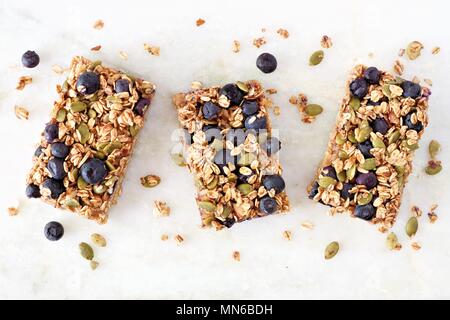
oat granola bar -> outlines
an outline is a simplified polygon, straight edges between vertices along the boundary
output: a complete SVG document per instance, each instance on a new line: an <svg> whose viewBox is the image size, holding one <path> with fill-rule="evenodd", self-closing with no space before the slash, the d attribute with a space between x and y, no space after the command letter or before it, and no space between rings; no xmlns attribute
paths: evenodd
<svg viewBox="0 0 450 320"><path fill-rule="evenodd" d="M257 81L229 83L221 87L200 88L187 93L180 93L174 96L173 102L177 109L179 122L187 134L184 143L188 168L194 175L197 188L196 199L203 226L213 226L217 228L230 227L235 223L277 212L286 212L289 208L284 181L281 175L282 169L278 160L278 152L281 145L279 140L273 135L267 109L270 101L264 94L264 90Z"/></svg>
<svg viewBox="0 0 450 320"><path fill-rule="evenodd" d="M137 135L144 123L144 117L155 91L155 86L150 82L134 78L123 72L103 66L100 61L92 62L85 58L77 56L72 59L69 76L62 86L57 86L59 98L54 104L51 119L46 125L38 146L33 157L33 166L27 177L27 197L40 199L56 207L70 210L100 223L107 222L109 208L116 202L121 190L121 184L136 141Z"/></svg>
<svg viewBox="0 0 450 320"><path fill-rule="evenodd" d="M427 113L430 90L413 82L405 80L375 68L358 65L353 70L347 86L347 93L342 103L337 117L336 126L332 133L324 158L313 181L308 187L309 198L332 207L331 214L346 212L353 216L389 227L393 225L399 210L402 193L408 177L412 170L412 163L414 152L418 147L418 143L428 123Z"/></svg>

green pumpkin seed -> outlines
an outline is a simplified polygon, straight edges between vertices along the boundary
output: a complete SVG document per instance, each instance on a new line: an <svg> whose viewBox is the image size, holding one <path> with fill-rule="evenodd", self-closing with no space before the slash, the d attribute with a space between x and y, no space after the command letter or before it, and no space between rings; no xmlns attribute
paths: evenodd
<svg viewBox="0 0 450 320"><path fill-rule="evenodd" d="M440 161L433 161L433 160L428 162L428 166L425 168L425 172L429 175L435 175L439 173L442 169L442 165L441 165Z"/></svg>
<svg viewBox="0 0 450 320"><path fill-rule="evenodd" d="M346 141L346 140L342 134L340 133L339 132L336 136L335 140L338 145L343 145Z"/></svg>
<svg viewBox="0 0 450 320"><path fill-rule="evenodd" d="M385 96L389 98L391 98L392 93L391 92L389 86L390 88L390 84L384 84L382 88L382 91Z"/></svg>
<svg viewBox="0 0 450 320"><path fill-rule="evenodd" d="M341 149L341 150L338 151L338 155L339 159L344 160L348 158L348 156L347 152Z"/></svg>
<svg viewBox="0 0 450 320"><path fill-rule="evenodd" d="M355 138L357 142L361 143L365 141L370 138L370 134L372 131L373 130L369 127L363 127L359 128L356 128L355 131Z"/></svg>
<svg viewBox="0 0 450 320"><path fill-rule="evenodd" d="M79 140L81 144L85 144L89 139L90 137L90 133L89 128L86 123L81 123L78 127L77 131L77 135Z"/></svg>
<svg viewBox="0 0 450 320"><path fill-rule="evenodd" d="M85 111L88 107L87 104L79 101L74 101L76 102L72 102L70 106L71 111L75 113L76 112L81 112Z"/></svg>
<svg viewBox="0 0 450 320"><path fill-rule="evenodd" d="M95 102L99 100L98 99L97 92L95 93L90 96L89 96L88 100L91 102Z"/></svg>
<svg viewBox="0 0 450 320"><path fill-rule="evenodd" d="M80 175L77 179L77 185L78 189L82 190L87 188L88 184Z"/></svg>
<svg viewBox="0 0 450 320"><path fill-rule="evenodd" d="M157 186L160 182L161 180L159 176L155 175L148 175L140 178L141 184L143 186L147 188L151 188Z"/></svg>
<svg viewBox="0 0 450 320"><path fill-rule="evenodd" d="M339 249L339 243L335 241L327 245L326 249L325 250L324 256L326 260L328 260L332 258L338 253Z"/></svg>
<svg viewBox="0 0 450 320"><path fill-rule="evenodd" d="M82 257L88 260L92 260L94 256L94 253L92 247L88 244L84 242L81 242L79 245L80 253Z"/></svg>
<svg viewBox="0 0 450 320"><path fill-rule="evenodd" d="M360 193L357 197L357 201L359 205L365 205L371 202L371 201L373 197L371 193L367 193L363 192L365 193Z"/></svg>
<svg viewBox="0 0 450 320"><path fill-rule="evenodd" d="M63 108L61 109L59 109L56 115L56 118L57 122L64 122L66 118L67 112L67 110Z"/></svg>
<svg viewBox="0 0 450 320"><path fill-rule="evenodd" d="M103 148L102 152L106 154L107 155L111 154L114 150L122 148L122 143L118 141L115 141L108 144Z"/></svg>
<svg viewBox="0 0 450 320"><path fill-rule="evenodd" d="M100 60L95 60L97 61L93 61L87 68L87 70L91 70L90 71L94 70L97 66L101 65L102 61Z"/></svg>
<svg viewBox="0 0 450 320"><path fill-rule="evenodd" d="M213 203L209 201L199 201L198 203L198 207L209 212L214 212L216 209L216 205Z"/></svg>
<svg viewBox="0 0 450 320"><path fill-rule="evenodd" d="M71 170L68 174L69 181L74 182L77 180L78 176L78 170L79 169L75 168Z"/></svg>
<svg viewBox="0 0 450 320"><path fill-rule="evenodd" d="M100 247L106 247L107 243L106 244L106 239L101 235L97 233L93 233L92 235L91 233L91 239L94 244Z"/></svg>
<svg viewBox="0 0 450 320"><path fill-rule="evenodd" d="M96 194L102 194L106 192L107 191L107 187L105 185L101 184L99 185L94 185L92 191Z"/></svg>
<svg viewBox="0 0 450 320"><path fill-rule="evenodd" d="M410 237L414 236L417 232L418 228L418 221L416 217L411 217L407 222L405 229L407 235Z"/></svg>
<svg viewBox="0 0 450 320"><path fill-rule="evenodd" d="M327 177L321 177L318 182L319 186L323 188L326 188L331 185L335 185L337 182L336 180L331 177L325 176Z"/></svg>
<svg viewBox="0 0 450 320"><path fill-rule="evenodd" d="M99 159L104 160L106 159L106 155L102 152L98 151L94 153L94 156Z"/></svg>
<svg viewBox="0 0 450 320"><path fill-rule="evenodd" d="M92 260L90 262L90 266L92 270L96 270L99 264L99 262Z"/></svg>
<svg viewBox="0 0 450 320"><path fill-rule="evenodd" d="M374 170L376 167L376 159L374 158L368 158L370 159L365 159L365 162L360 166L365 170L369 170L367 171Z"/></svg>
<svg viewBox="0 0 450 320"><path fill-rule="evenodd" d="M349 102L350 107L355 111L357 111L358 110L360 106L360 102L359 98L355 97L354 98L353 96Z"/></svg>
<svg viewBox="0 0 450 320"><path fill-rule="evenodd" d="M355 132L349 132L347 137L350 142L353 143L357 143L354 133Z"/></svg>
<svg viewBox="0 0 450 320"><path fill-rule="evenodd" d="M182 153L171 153L171 157L174 163L179 166L181 167L186 166L186 164Z"/></svg>
<svg viewBox="0 0 450 320"><path fill-rule="evenodd" d="M236 182L237 180L237 175L233 173L229 174L227 177L229 182Z"/></svg>
<svg viewBox="0 0 450 320"><path fill-rule="evenodd" d="M239 89L244 92L248 92L249 90L248 86L246 85L247 84L241 81L237 81L236 84Z"/></svg>
<svg viewBox="0 0 450 320"><path fill-rule="evenodd" d="M396 171L399 176L403 176L405 171L405 166L396 165L395 167Z"/></svg>
<svg viewBox="0 0 450 320"><path fill-rule="evenodd" d="M92 108L88 110L88 114L89 118L93 118L92 119L96 118L97 114L95 110Z"/></svg>
<svg viewBox="0 0 450 320"><path fill-rule="evenodd" d="M212 190L216 188L218 184L219 180L218 176L215 176L211 182L206 186L208 190Z"/></svg>
<svg viewBox="0 0 450 320"><path fill-rule="evenodd" d="M62 88L62 92L66 93L67 92L69 88L68 82L66 79L63 83Z"/></svg>
<svg viewBox="0 0 450 320"><path fill-rule="evenodd" d="M400 132L397 130L393 131L389 136L388 139L388 143L391 144L396 142L400 137Z"/></svg>
<svg viewBox="0 0 450 320"><path fill-rule="evenodd" d="M337 176L338 180L341 182L345 182L346 178L346 172L344 171L342 171L338 173Z"/></svg>
<svg viewBox="0 0 450 320"><path fill-rule="evenodd" d="M64 203L65 206L69 208L74 209L80 207L80 203L75 199L71 198L67 198Z"/></svg>
<svg viewBox="0 0 450 320"><path fill-rule="evenodd" d="M194 185L198 188L202 188L203 186L202 182L197 178L194 178Z"/></svg>
<svg viewBox="0 0 450 320"><path fill-rule="evenodd" d="M106 142L100 142L98 143L97 143L95 147L96 147L97 150L103 152L103 149L110 143Z"/></svg>
<svg viewBox="0 0 450 320"><path fill-rule="evenodd" d="M384 144L383 140L376 135L371 135L370 139L374 148L386 148L385 144Z"/></svg>
<svg viewBox="0 0 450 320"><path fill-rule="evenodd" d="M253 187L249 184L241 184L237 186L237 189L245 196L249 194L249 193L253 191Z"/></svg>
<svg viewBox="0 0 450 320"><path fill-rule="evenodd" d="M431 140L429 144L429 154L432 159L434 159L440 150L440 143L438 141L434 140Z"/></svg>
<svg viewBox="0 0 450 320"><path fill-rule="evenodd" d="M105 163L106 167L111 171L112 171L116 170L115 166L108 160L106 160Z"/></svg>
<svg viewBox="0 0 450 320"><path fill-rule="evenodd" d="M205 213L201 216L202 222L202 224L206 226L210 226L212 222L216 219L214 213L211 213L207 212L209 213Z"/></svg>
<svg viewBox="0 0 450 320"><path fill-rule="evenodd" d="M415 143L411 145L410 145L406 140L402 142L402 145L412 151L417 150L419 147L418 143Z"/></svg>
<svg viewBox="0 0 450 320"><path fill-rule="evenodd" d="M223 209L223 211L221 215L221 217L225 219L228 218L228 217L231 213L232 212L232 208L229 206L225 206Z"/></svg>
<svg viewBox="0 0 450 320"><path fill-rule="evenodd" d="M320 105L316 104L308 104L305 109L305 113L309 116L316 116L322 113L323 112L323 108Z"/></svg>
<svg viewBox="0 0 450 320"><path fill-rule="evenodd" d="M356 165L354 165L346 171L346 175L348 180L352 180L355 176L356 172Z"/></svg>
<svg viewBox="0 0 450 320"><path fill-rule="evenodd" d="M250 166L253 161L256 160L256 155L252 153L249 153L245 152L239 157L238 162L237 162L239 166Z"/></svg>
<svg viewBox="0 0 450 320"><path fill-rule="evenodd" d="M399 177L398 175L397 181L400 189L401 188L402 188L404 184L404 175L400 175Z"/></svg>
<svg viewBox="0 0 450 320"><path fill-rule="evenodd" d="M134 125L129 128L130 134L133 137L135 137L138 133L140 129L137 125Z"/></svg>
<svg viewBox="0 0 450 320"><path fill-rule="evenodd" d="M398 244L399 244L398 239L395 233L391 232L387 237L386 240L386 244L389 250L393 250L397 248Z"/></svg>
<svg viewBox="0 0 450 320"><path fill-rule="evenodd" d="M315 51L310 57L309 60L309 64L313 66L320 64L324 57L324 51L322 50L317 50L319 51Z"/></svg>

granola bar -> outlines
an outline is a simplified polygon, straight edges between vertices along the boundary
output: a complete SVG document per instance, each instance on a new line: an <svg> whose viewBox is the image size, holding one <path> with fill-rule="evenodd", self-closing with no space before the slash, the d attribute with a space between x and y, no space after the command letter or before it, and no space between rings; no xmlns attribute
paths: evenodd
<svg viewBox="0 0 450 320"><path fill-rule="evenodd" d="M116 202L121 190L121 184L136 141L137 135L144 123L144 117L155 91L155 85L147 81L136 79L123 72L103 66L100 61L92 62L83 57L77 56L72 59L69 76L62 86L56 86L59 98L54 104L50 119L42 133L39 145L33 157L33 166L27 177L27 197L38 198L58 208L66 209L101 223L107 222L109 208Z"/></svg>
<svg viewBox="0 0 450 320"><path fill-rule="evenodd" d="M428 123L427 113L430 90L413 82L405 80L375 68L358 65L353 70L347 86L347 92L339 110L335 128L332 133L324 158L318 169L316 176L308 187L309 198L332 207L331 214L346 212L353 216L389 227L393 225L399 210L402 193L408 177L412 170L412 163L414 152L418 147L418 143Z"/></svg>
<svg viewBox="0 0 450 320"><path fill-rule="evenodd" d="M184 142L187 166L194 176L197 188L196 199L199 209L203 226L213 226L219 229L223 227L231 227L234 223L279 212L285 212L290 208L285 190L285 184L281 175L282 169L278 160L278 153L281 143L273 134L267 108L271 102L264 94L264 90L258 81L228 83L222 87L198 88L190 92L176 94L173 99L181 126L186 130L187 134Z"/></svg>

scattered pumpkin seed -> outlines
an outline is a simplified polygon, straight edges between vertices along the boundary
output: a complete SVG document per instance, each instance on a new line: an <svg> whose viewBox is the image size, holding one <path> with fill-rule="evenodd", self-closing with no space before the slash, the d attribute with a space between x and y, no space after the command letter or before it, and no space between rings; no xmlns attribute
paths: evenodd
<svg viewBox="0 0 450 320"><path fill-rule="evenodd" d="M418 143L411 144L413 145L408 144L407 140L404 140L402 143L402 145L412 151L417 150L419 147Z"/></svg>
<svg viewBox="0 0 450 320"><path fill-rule="evenodd" d="M207 212L201 216L202 222L202 224L206 226L210 226L213 221L215 220L215 216L214 213L211 213Z"/></svg>
<svg viewBox="0 0 450 320"><path fill-rule="evenodd" d="M78 189L82 190L87 188L88 184L80 175L77 179L77 185Z"/></svg>
<svg viewBox="0 0 450 320"><path fill-rule="evenodd" d="M435 175L439 173L442 169L442 166L440 161L436 161L432 160L428 162L428 166L425 168L425 172L429 175Z"/></svg>
<svg viewBox="0 0 450 320"><path fill-rule="evenodd" d="M88 106L87 105L86 103L79 101L74 101L76 102L72 102L70 106L71 111L75 113L76 112L82 112L86 110Z"/></svg>
<svg viewBox="0 0 450 320"><path fill-rule="evenodd" d="M79 245L80 253L82 257L88 260L92 260L94 256L94 253L92 247L88 244L84 242L81 242Z"/></svg>
<svg viewBox="0 0 450 320"><path fill-rule="evenodd" d="M106 247L106 239L101 235L97 233L93 233L92 235L91 233L91 239L94 244L100 247Z"/></svg>
<svg viewBox="0 0 450 320"><path fill-rule="evenodd" d="M334 178L326 176L325 177L321 177L318 182L319 186L323 188L326 188L331 185L335 185L337 182Z"/></svg>
<svg viewBox="0 0 450 320"><path fill-rule="evenodd" d="M103 152L103 150L108 144L108 142L98 142L95 147L96 147L97 150Z"/></svg>
<svg viewBox="0 0 450 320"><path fill-rule="evenodd" d="M237 189L245 196L249 194L249 193L253 191L253 187L249 184L241 184L237 186Z"/></svg>
<svg viewBox="0 0 450 320"><path fill-rule="evenodd" d="M89 128L86 123L81 123L78 127L77 131L77 135L79 140L81 144L85 144L89 139L90 137L90 133Z"/></svg>
<svg viewBox="0 0 450 320"><path fill-rule="evenodd" d="M385 96L389 98L391 98L392 92L391 94L390 88L390 84L387 83L382 86L382 91Z"/></svg>
<svg viewBox="0 0 450 320"><path fill-rule="evenodd" d="M92 260L90 262L90 266L92 270L96 270L99 264L99 262Z"/></svg>
<svg viewBox="0 0 450 320"><path fill-rule="evenodd" d="M370 139L372 143L373 147L378 148L382 148L384 149L386 147L382 139L375 134L374 134L372 135L371 135Z"/></svg>
<svg viewBox="0 0 450 320"><path fill-rule="evenodd" d="M98 184L100 185L94 185L93 188L93 192L96 194L102 194L106 192L108 188L104 185L102 184Z"/></svg>
<svg viewBox="0 0 450 320"><path fill-rule="evenodd" d="M371 193L362 192L364 193L360 193L357 197L357 201L359 205L365 205L371 202L371 201L373 197Z"/></svg>
<svg viewBox="0 0 450 320"><path fill-rule="evenodd" d="M140 180L143 187L150 188L157 186L160 182L160 177L156 175L148 175L146 176L140 178Z"/></svg>
<svg viewBox="0 0 450 320"><path fill-rule="evenodd" d="M423 46L420 42L416 41L412 41L414 42L409 43L406 49L406 53L407 57L411 60L414 60L419 57L423 48Z"/></svg>
<svg viewBox="0 0 450 320"><path fill-rule="evenodd" d="M440 150L440 144L439 142L435 140L431 140L429 144L429 154L432 159L434 159Z"/></svg>
<svg viewBox="0 0 450 320"><path fill-rule="evenodd" d="M310 57L309 60L309 64L313 66L320 64L324 57L324 51L322 50L317 50L319 51L315 51Z"/></svg>
<svg viewBox="0 0 450 320"><path fill-rule="evenodd" d="M334 241L327 245L327 246L325 250L324 256L326 260L328 260L332 258L338 253L339 249L339 243L335 241Z"/></svg>
<svg viewBox="0 0 450 320"><path fill-rule="evenodd" d="M407 222L405 229L407 235L410 237L414 236L417 232L418 228L418 221L416 217L411 217Z"/></svg>
<svg viewBox="0 0 450 320"><path fill-rule="evenodd" d="M186 164L183 156L181 152L177 153L171 153L171 157L173 161L176 165L181 166L181 167L186 166Z"/></svg>
<svg viewBox="0 0 450 320"><path fill-rule="evenodd" d="M338 145L342 145L344 144L346 140L342 134L340 133L338 133L335 138L335 140Z"/></svg>
<svg viewBox="0 0 450 320"><path fill-rule="evenodd" d="M369 158L364 160L366 161L361 165L361 169L362 168L369 171L372 170L374 170L376 167L376 159L374 158Z"/></svg>
<svg viewBox="0 0 450 320"><path fill-rule="evenodd" d="M349 102L350 107L355 111L357 111L358 110L360 106L360 102L359 98L355 97L354 98L353 96Z"/></svg>
<svg viewBox="0 0 450 320"><path fill-rule="evenodd" d="M395 233L394 232L390 232L387 237L386 240L386 244L389 250L393 250L397 248L398 244L399 244L398 239Z"/></svg>
<svg viewBox="0 0 450 320"><path fill-rule="evenodd" d="M403 176L405 171L405 166L396 165L395 167L396 171L399 176Z"/></svg>
<svg viewBox="0 0 450 320"><path fill-rule="evenodd" d="M67 112L67 110L63 108L61 109L59 109L56 115L56 118L57 122L64 122L66 118Z"/></svg>
<svg viewBox="0 0 450 320"><path fill-rule="evenodd" d="M305 109L305 113L309 116L316 116L322 113L323 112L323 108L320 105L316 104L308 104Z"/></svg>
<svg viewBox="0 0 450 320"><path fill-rule="evenodd" d="M216 205L213 203L209 201L199 201L198 204L199 208L203 209L209 212L214 212L216 209Z"/></svg>
<svg viewBox="0 0 450 320"><path fill-rule="evenodd" d="M102 152L98 151L94 153L94 156L99 159L104 160L106 159L106 155Z"/></svg>
<svg viewBox="0 0 450 320"><path fill-rule="evenodd" d="M249 90L248 86L246 85L247 84L241 81L237 81L236 84L239 89L244 92L248 92Z"/></svg>

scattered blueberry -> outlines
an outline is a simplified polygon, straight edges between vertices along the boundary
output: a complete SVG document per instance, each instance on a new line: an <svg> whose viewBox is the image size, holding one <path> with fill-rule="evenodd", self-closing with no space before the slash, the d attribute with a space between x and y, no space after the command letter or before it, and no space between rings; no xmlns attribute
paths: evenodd
<svg viewBox="0 0 450 320"><path fill-rule="evenodd" d="M205 103L202 108L202 112L205 119L210 120L216 119L218 116L220 111L220 107L213 103L209 101Z"/></svg>
<svg viewBox="0 0 450 320"><path fill-rule="evenodd" d="M102 160L96 158L92 158L88 160L82 165L80 170L82 178L84 179L84 181L90 184L96 184L102 182L107 175L108 171L105 164Z"/></svg>
<svg viewBox="0 0 450 320"><path fill-rule="evenodd" d="M222 137L220 128L219 128L215 125L204 125L201 129L205 132L206 140L208 143L208 144L212 143L215 139L219 139L219 141Z"/></svg>
<svg viewBox="0 0 450 320"><path fill-rule="evenodd" d="M318 192L319 186L318 182L316 180L312 186L312 187L308 196L309 199L313 199L316 196Z"/></svg>
<svg viewBox="0 0 450 320"><path fill-rule="evenodd" d="M227 219L223 221L223 225L228 228L230 228L233 224L234 226L235 220L232 218L227 218Z"/></svg>
<svg viewBox="0 0 450 320"><path fill-rule="evenodd" d="M242 105L242 111L245 116L248 116L256 114L259 110L259 106L257 102L258 101L250 100L245 100Z"/></svg>
<svg viewBox="0 0 450 320"><path fill-rule="evenodd" d="M44 233L46 238L51 241L56 241L60 239L61 239L64 234L64 229L62 225L58 222L53 221L46 224L44 229Z"/></svg>
<svg viewBox="0 0 450 320"><path fill-rule="evenodd" d="M41 146L39 146L35 151L34 156L38 157L44 152L44 148Z"/></svg>
<svg viewBox="0 0 450 320"><path fill-rule="evenodd" d="M44 136L45 140L49 143L51 143L56 139L58 138L59 130L58 125L56 124L47 124L44 130Z"/></svg>
<svg viewBox="0 0 450 320"><path fill-rule="evenodd" d="M364 72L364 77L367 81L368 83L372 84L376 84L379 82L380 78L380 73L378 69L374 67L368 67Z"/></svg>
<svg viewBox="0 0 450 320"><path fill-rule="evenodd" d="M48 171L50 172L50 176L54 179L59 180L63 180L66 175L66 173L64 169L64 161L61 159L57 158L53 158L48 162L47 167Z"/></svg>
<svg viewBox="0 0 450 320"><path fill-rule="evenodd" d="M50 197L53 199L57 199L65 190L65 188L62 182L63 181L52 179L48 179L44 181L42 185L42 188L47 189L50 191Z"/></svg>
<svg viewBox="0 0 450 320"><path fill-rule="evenodd" d="M263 72L264 73L271 73L276 70L277 66L277 61L275 57L272 54L268 53L262 53L262 54L258 56L256 63L257 68Z"/></svg>
<svg viewBox="0 0 450 320"><path fill-rule="evenodd" d="M370 151L373 147L373 146L370 140L366 140L366 141L357 144L357 147L361 152L365 158L373 158L373 156L370 152Z"/></svg>
<svg viewBox="0 0 450 320"><path fill-rule="evenodd" d="M257 130L262 129L266 129L267 127L267 121L265 116L258 118L254 115L245 119L245 123L244 121L245 128L250 129L255 129Z"/></svg>
<svg viewBox="0 0 450 320"><path fill-rule="evenodd" d="M350 191L355 185L352 183L344 183L340 195L341 193L341 197L346 200L346 199L350 198L352 194L351 195Z"/></svg>
<svg viewBox="0 0 450 320"><path fill-rule="evenodd" d="M278 209L278 206L276 200L268 196L266 196L260 199L259 205L260 211L261 211L266 214L271 214L275 213Z"/></svg>
<svg viewBox="0 0 450 320"><path fill-rule="evenodd" d="M215 157L214 158L214 162L221 170L223 173L223 167L227 166L229 162L235 165L236 165L236 157L232 156L231 155L230 150L227 149L217 150Z"/></svg>
<svg viewBox="0 0 450 320"><path fill-rule="evenodd" d="M234 83L230 83L225 85L219 90L219 95L224 95L230 100L231 104L231 105L235 105L239 106L241 103L243 99L244 94L243 93Z"/></svg>
<svg viewBox="0 0 450 320"><path fill-rule="evenodd" d="M24 67L28 68L32 68L36 67L39 63L40 62L40 58L38 54L36 52L32 51L26 51L22 56L21 60Z"/></svg>
<svg viewBox="0 0 450 320"><path fill-rule="evenodd" d="M377 185L377 179L376 175L372 172L367 172L369 173L359 173L356 179L356 183L360 185L365 185L368 190L372 189L373 188Z"/></svg>
<svg viewBox="0 0 450 320"><path fill-rule="evenodd" d="M354 212L354 215L359 218L365 220L370 220L375 216L375 212L376 212L375 208L371 203L364 205L357 205Z"/></svg>
<svg viewBox="0 0 450 320"><path fill-rule="evenodd" d="M350 90L353 95L354 96L360 99L363 99L365 95L366 95L368 91L368 87L367 83L364 78L357 78L350 83Z"/></svg>
<svg viewBox="0 0 450 320"><path fill-rule="evenodd" d="M269 137L265 142L261 144L261 148L270 156L277 153L281 148L281 142L275 137Z"/></svg>
<svg viewBox="0 0 450 320"><path fill-rule="evenodd" d="M133 108L133 112L136 114L140 116L144 116L145 112L147 108L150 104L150 100L145 98L140 98L142 99L139 99Z"/></svg>
<svg viewBox="0 0 450 320"><path fill-rule="evenodd" d="M403 125L405 125L410 129L414 130L418 132L422 130L423 129L423 125L418 119L417 122L414 124L413 125L411 118L414 113L415 112L412 112L403 117Z"/></svg>
<svg viewBox="0 0 450 320"><path fill-rule="evenodd" d="M129 92L129 88L130 82L126 79L117 79L115 83L115 91L116 93Z"/></svg>
<svg viewBox="0 0 450 320"><path fill-rule="evenodd" d="M281 193L285 188L285 183L283 179L280 175L267 175L263 177L262 182L262 183L266 190L269 190L274 189L276 194Z"/></svg>
<svg viewBox="0 0 450 320"><path fill-rule="evenodd" d="M40 187L34 184L29 184L26 189L26 196L29 198L38 198L41 196L40 191Z"/></svg>
<svg viewBox="0 0 450 320"><path fill-rule="evenodd" d="M232 142L234 146L237 146L244 143L248 133L241 129L234 129L232 128L228 130L226 134L226 140Z"/></svg>
<svg viewBox="0 0 450 320"><path fill-rule="evenodd" d="M405 97L410 97L414 99L420 96L421 92L421 88L420 85L410 81L405 81L402 83L403 95Z"/></svg>
<svg viewBox="0 0 450 320"><path fill-rule="evenodd" d="M387 122L384 118L376 118L376 119L372 121L371 125L374 132L378 132L382 134L382 135L386 134L389 129L389 126Z"/></svg>
<svg viewBox="0 0 450 320"><path fill-rule="evenodd" d="M99 90L100 86L100 79L98 74L94 72L88 71L83 73L79 76L79 77L76 84L77 91L83 94L89 95L94 93Z"/></svg>
<svg viewBox="0 0 450 320"><path fill-rule="evenodd" d="M333 166L330 165L325 167L322 170L322 175L328 177L330 177L336 180L337 180L337 174Z"/></svg>
<svg viewBox="0 0 450 320"><path fill-rule="evenodd" d="M66 143L60 142L56 142L51 145L51 154L55 157L64 159L69 153L69 149L67 145L64 144Z"/></svg>

